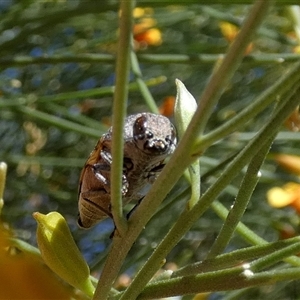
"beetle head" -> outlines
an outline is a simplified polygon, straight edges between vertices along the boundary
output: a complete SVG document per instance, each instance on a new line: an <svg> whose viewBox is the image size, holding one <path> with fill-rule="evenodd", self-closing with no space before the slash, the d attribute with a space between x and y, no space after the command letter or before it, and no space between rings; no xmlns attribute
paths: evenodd
<svg viewBox="0 0 300 300"><path fill-rule="evenodd" d="M139 149L148 154L158 155L169 154L173 152L175 148L176 142L176 132L174 127L172 123L164 116L147 113L142 114L138 115L133 124L133 138L135 143Z"/></svg>

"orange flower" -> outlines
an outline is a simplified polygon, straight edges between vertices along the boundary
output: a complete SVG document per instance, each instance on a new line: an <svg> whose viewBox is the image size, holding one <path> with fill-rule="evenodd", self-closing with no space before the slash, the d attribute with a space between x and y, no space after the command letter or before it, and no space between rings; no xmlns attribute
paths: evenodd
<svg viewBox="0 0 300 300"><path fill-rule="evenodd" d="M165 96L163 103L160 105L159 110L160 114L161 114L167 117L171 117L173 115L174 111L175 97L173 96L167 96L166 98Z"/></svg>
<svg viewBox="0 0 300 300"><path fill-rule="evenodd" d="M162 42L162 37L161 32L159 29L155 28L157 21L150 16L154 13L151 9L144 8L146 9L138 8L134 9L134 16L135 18L139 18L139 23L135 24L133 29L134 39L138 45L136 46L140 49L141 48L146 48L150 45L151 46L159 46Z"/></svg>
<svg viewBox="0 0 300 300"><path fill-rule="evenodd" d="M46 266L36 259L34 259L29 254L16 251L12 251L15 249L10 244L9 239L10 233L0 225L0 283L1 299L33 299L31 300L40 299L71 299L73 296L71 289L67 288Z"/></svg>
<svg viewBox="0 0 300 300"><path fill-rule="evenodd" d="M136 41L142 46L147 47L148 45L153 46L157 46L161 45L162 41L162 36L160 30L156 28L151 28L147 30L146 31L139 34L135 34L134 37L135 41Z"/></svg>
<svg viewBox="0 0 300 300"><path fill-rule="evenodd" d="M291 114L287 119L285 122L285 126L290 130L295 132L299 132L300 130L300 116L299 105ZM299 50L300 52L300 49Z"/></svg>
<svg viewBox="0 0 300 300"><path fill-rule="evenodd" d="M279 155L275 155L275 159L278 164L283 168L291 173L298 175L300 175L300 156L291 155L283 154L277 154Z"/></svg>

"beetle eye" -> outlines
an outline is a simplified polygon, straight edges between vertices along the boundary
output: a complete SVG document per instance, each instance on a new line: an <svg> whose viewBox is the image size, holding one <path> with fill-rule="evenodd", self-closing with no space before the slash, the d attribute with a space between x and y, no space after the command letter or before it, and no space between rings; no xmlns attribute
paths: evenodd
<svg viewBox="0 0 300 300"><path fill-rule="evenodd" d="M143 139L146 132L147 124L147 120L146 116L142 115L141 117L137 118L133 126L133 134L134 138L139 139Z"/></svg>
<svg viewBox="0 0 300 300"><path fill-rule="evenodd" d="M149 139L153 138L153 133L150 131L146 131L146 137Z"/></svg>

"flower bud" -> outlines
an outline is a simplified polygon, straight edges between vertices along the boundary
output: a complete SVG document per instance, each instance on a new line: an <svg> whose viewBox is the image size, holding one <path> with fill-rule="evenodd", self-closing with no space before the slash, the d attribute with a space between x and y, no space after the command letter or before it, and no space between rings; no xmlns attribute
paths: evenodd
<svg viewBox="0 0 300 300"><path fill-rule="evenodd" d="M197 108L197 104L196 101L186 88L185 86L180 80L176 79L177 92L174 111L174 112L176 124L177 131L178 130L179 137L180 139L187 128Z"/></svg>
<svg viewBox="0 0 300 300"><path fill-rule="evenodd" d="M186 130L194 114L197 109L197 105L196 101L186 88L184 84L180 80L176 79L177 92L174 111L176 126L178 133L179 138L181 138ZM189 166L189 175L185 174L189 180L191 185L192 193L191 197L188 203L189 210L196 204L200 197L200 170L199 159L198 159Z"/></svg>
<svg viewBox="0 0 300 300"><path fill-rule="evenodd" d="M57 212L51 212L46 215L36 212L32 215L36 220L38 224L37 231L37 242L43 258L48 267L64 280L74 287L79 289L91 297L95 289L89 277L90 273L88 266L82 255L76 245L69 228L63 216Z"/></svg>

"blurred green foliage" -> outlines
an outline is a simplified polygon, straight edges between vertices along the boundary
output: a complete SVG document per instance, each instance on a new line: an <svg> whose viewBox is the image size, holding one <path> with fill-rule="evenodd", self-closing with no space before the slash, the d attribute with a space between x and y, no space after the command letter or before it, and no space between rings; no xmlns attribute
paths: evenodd
<svg viewBox="0 0 300 300"><path fill-rule="evenodd" d="M77 230L77 189L81 168L98 139L109 127L112 109L112 88L115 77L114 56L117 50L118 30L118 7L116 1L29 1L0 1L0 137L1 141L0 159L8 164L8 173L4 201L3 218L14 227L21 238L34 243L36 225L31 213L35 211L46 213L55 209L65 216L81 249L93 269L101 266L110 242L108 237L113 229L113 224L109 219L89 231ZM250 7L246 5L209 5L180 2L165 3L138 1L136 6L141 8L135 24L151 21L148 29L155 28L161 36L161 43L153 45L142 36L134 43L144 80L166 77L160 84L153 84L150 90L158 106L162 105L166 97L176 95L174 79L179 78L194 96L198 98L221 54L225 53L230 43L224 31L225 22L239 26ZM300 37L296 36L293 21L287 7L278 5L272 8L259 31L248 53L211 117L207 129L214 129L247 105L282 75L293 62L300 59L299 50ZM261 179L243 220L252 230L269 241L278 240L279 228L290 227L297 235L299 224L298 217L291 208L276 210L267 204L265 195L268 188L291 181L299 182L299 178L278 168L271 157L263 167ZM132 249L123 270L130 275L142 264L179 214L188 197L188 184L183 178L169 195L159 212L154 216ZM207 253L199 252L198 247L209 249L223 222L212 212L207 212L169 255L168 260L179 266L202 259ZM244 147L248 140L248 135L261 128L263 117L248 123L244 131L212 146L202 158L202 174L208 172L221 162ZM225 294L214 294L208 299L262 299L295 299L300 295L299 283L281 283L275 286ZM299 154L299 134L289 134L275 141L271 152L278 153ZM128 114L150 110L136 85L130 89L128 104ZM240 181L238 177L221 196L219 200L228 207L232 204ZM222 170L217 170L210 176L206 176L203 185L204 191ZM237 235L231 243L231 250L247 246ZM136 75L131 73L131 82L135 83Z"/></svg>

